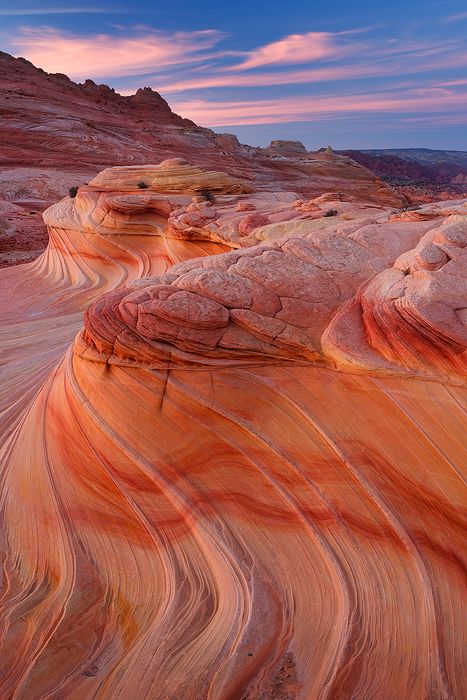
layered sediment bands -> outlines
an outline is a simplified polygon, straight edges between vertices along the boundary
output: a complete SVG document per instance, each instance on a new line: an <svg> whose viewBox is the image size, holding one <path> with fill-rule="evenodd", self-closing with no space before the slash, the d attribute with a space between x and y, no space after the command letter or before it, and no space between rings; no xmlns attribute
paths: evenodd
<svg viewBox="0 0 467 700"><path fill-rule="evenodd" d="M328 202L298 202L290 196L218 193L209 205L192 192L159 192L156 187L116 189L93 183L47 212L52 244L40 263L3 272L1 279L12 300L3 337L7 383L2 385L1 502L3 575L0 602L0 697L20 700L146 698L153 700L378 700L463 699L467 693L462 667L466 574L462 552L466 521L465 369L461 362L466 318L461 284L466 222L464 202L448 217L444 205L428 207L434 218L395 222L384 210L335 217L303 218ZM190 224L184 217L201 212L201 220Z"/></svg>
<svg viewBox="0 0 467 700"><path fill-rule="evenodd" d="M51 226L58 220L71 228L105 235L119 233L133 234L141 232L173 239L215 241L233 248L247 247L284 236L290 232L290 222L304 226L304 232L309 232L315 227L320 229L354 219L366 219L369 224L382 216L387 219L387 211L382 204L361 201L340 192L331 192L309 200L300 199L296 191L284 191L275 183L270 183L272 191L254 189L250 183L221 172L204 171L181 158L174 158L155 165L116 167L106 169L87 185L80 187L72 205L66 199L46 211L45 220ZM325 220L330 207L335 207L336 222Z"/></svg>
<svg viewBox="0 0 467 700"><path fill-rule="evenodd" d="M192 159L206 170L224 171L254 182L254 189L297 191L308 197L320 195L324 192L341 190L363 201L370 201L389 206L399 206L407 201L367 169L348 157L331 152L308 152L302 144L275 141L267 148L255 148L241 144L234 135L215 133L175 114L161 96L148 88L138 90L135 95L123 97L105 85L97 85L90 80L78 85L61 74L49 74L25 60L0 52L0 105L4 138L0 146L0 164L12 169L7 180L19 179L19 189L30 189L36 186L49 191L57 187L57 172L65 187L57 191L64 193L70 185L86 181L90 174L111 165L143 164L180 155Z"/></svg>
<svg viewBox="0 0 467 700"><path fill-rule="evenodd" d="M0 199L20 204L22 211L11 213L8 240L2 239L0 223L0 246L6 254L0 257L0 266L19 263L36 256L45 249L47 238L38 218L32 219L30 207L41 212L53 202L67 193L69 188L88 182L102 169L111 166L145 164L181 156L190 159L207 172L220 171L249 182L253 190L296 192L306 200L331 191L338 191L378 206L402 206L409 201L368 170L346 156L327 151L309 152L301 143L273 141L268 148L256 148L241 144L235 135L215 133L175 114L159 94L148 88L140 89L132 96L121 96L106 85L97 85L90 79L79 85L60 74L49 74L22 58L14 58L0 51L0 107L2 134L0 145ZM219 181L208 178L208 183L215 188Z"/></svg>
<svg viewBox="0 0 467 700"><path fill-rule="evenodd" d="M102 188L106 190L134 190L138 183L144 183L145 187L158 192L187 194L188 193L196 194L204 190L219 194L238 194L250 192L254 189L250 184L231 176L224 172L209 171L190 164L183 158L174 158L163 161L157 166L145 165L108 168L97 175L90 183L91 187Z"/></svg>
<svg viewBox="0 0 467 700"><path fill-rule="evenodd" d="M49 231L49 244L44 254L32 263L0 272L0 293L5 302L0 317L0 356L2 364L2 392L0 398L0 410L2 414L2 428L7 425L7 434L12 430L21 413L71 342L81 326L83 312L96 297L108 291L131 282L136 279L166 272L174 263L229 250L226 244L192 236L189 240L167 238L168 217L174 205L167 196L145 194L134 185L137 194L132 198L123 191L113 191L111 195L96 188L81 188L76 198L67 197L48 209L44 216ZM191 202L192 196L181 196L185 203Z"/></svg>
<svg viewBox="0 0 467 700"><path fill-rule="evenodd" d="M462 389L433 382L353 376L311 366L159 371L89 362L69 352L29 410L4 470L4 500L9 537L4 612L2 693L23 698L62 695L73 698L135 696L158 698L285 698L463 698L465 690L461 673L463 569L461 559L465 494L459 474L465 455Z"/></svg>

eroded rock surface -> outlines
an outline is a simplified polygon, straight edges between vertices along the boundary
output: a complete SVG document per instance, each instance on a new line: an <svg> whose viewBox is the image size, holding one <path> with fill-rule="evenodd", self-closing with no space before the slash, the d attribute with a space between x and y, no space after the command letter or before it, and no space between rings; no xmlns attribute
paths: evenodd
<svg viewBox="0 0 467 700"><path fill-rule="evenodd" d="M356 197L361 202L387 206L402 207L407 201L372 173L348 157L330 152L310 152L297 142L273 141L267 149L255 148L240 144L236 136L215 133L175 114L159 94L148 88L141 89L131 96L121 96L106 85L97 85L90 79L78 85L62 74L49 74L25 60L0 52L0 111L2 122L2 139L0 143L0 198L29 207L33 201L42 211L57 199L66 195L70 187L86 185L102 168L110 166L146 164L174 158L183 157L207 171L221 171L249 182L253 190L297 192L307 200L327 192L341 191ZM43 244L43 233L29 228L29 239L21 217L12 217L18 240L16 248L10 249L9 264L16 259L21 263L24 249L39 250Z"/></svg>
<svg viewBox="0 0 467 700"><path fill-rule="evenodd" d="M0 290L10 300L1 320L2 537L0 541L3 562L0 697L231 699L309 698L457 698L467 695L462 665L465 510L465 368L467 207L464 201L427 205L415 219L393 218L391 210L351 200L334 187L326 197L301 197L297 191L268 192L240 178L172 161L144 169L145 189L138 188L139 168L111 169L47 211L50 248L36 263L0 271ZM336 216L324 216L329 207L340 209Z"/></svg>

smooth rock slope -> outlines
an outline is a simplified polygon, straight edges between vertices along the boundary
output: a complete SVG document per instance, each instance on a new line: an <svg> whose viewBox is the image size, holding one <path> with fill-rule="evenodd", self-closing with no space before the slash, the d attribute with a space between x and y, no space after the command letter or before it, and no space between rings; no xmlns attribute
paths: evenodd
<svg viewBox="0 0 467 700"><path fill-rule="evenodd" d="M41 698L262 699L463 699L467 690L462 669L465 608L465 435L467 202L431 203L409 218L330 190L326 196L305 199L296 191L268 191L240 177L192 166L178 159L151 166L111 168L45 213L51 239L47 251L37 262L0 272L0 290L12 300L2 318L1 470L2 564L0 697ZM331 206L339 215L324 216Z"/></svg>

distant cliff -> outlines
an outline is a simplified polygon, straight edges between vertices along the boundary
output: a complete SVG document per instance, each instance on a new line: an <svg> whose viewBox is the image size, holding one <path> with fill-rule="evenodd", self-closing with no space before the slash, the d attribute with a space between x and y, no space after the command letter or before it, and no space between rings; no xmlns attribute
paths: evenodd
<svg viewBox="0 0 467 700"><path fill-rule="evenodd" d="M370 170L404 194L408 195L413 201L431 201L436 198L457 197L467 191L467 152L424 149L380 149L361 151L348 150L341 152Z"/></svg>

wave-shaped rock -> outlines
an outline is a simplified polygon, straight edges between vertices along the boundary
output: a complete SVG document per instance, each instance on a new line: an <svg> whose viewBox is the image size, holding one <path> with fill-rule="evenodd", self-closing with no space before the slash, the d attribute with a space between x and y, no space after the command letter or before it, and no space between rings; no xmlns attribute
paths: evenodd
<svg viewBox="0 0 467 700"><path fill-rule="evenodd" d="M194 238L185 241L167 237L167 222L171 208L191 202L191 194L180 195L177 186L171 203L170 185L165 186L166 193L148 201L147 190L139 190L135 182L133 201L124 205L125 198L132 197L124 190L110 190L102 176L96 186L80 188L75 198L67 197L51 207L43 215L49 231L49 244L44 254L32 263L3 270L0 276L0 293L6 301L0 317L0 333L3 391L0 400L0 409L11 430L22 410L81 326L83 310L100 294L145 276L163 273L173 264L190 258L213 254L230 249L226 244ZM193 170L186 166L186 182L194 183ZM220 173L218 177L230 181L227 175Z"/></svg>
<svg viewBox="0 0 467 700"><path fill-rule="evenodd" d="M47 212L52 243L39 263L3 272L0 279L13 300L2 332L8 381L2 385L2 540L3 563L0 695L6 698L86 698L145 697L157 699L368 698L463 698L466 690L462 667L465 501L462 471L465 461L465 403L463 258L467 223L464 203L426 207L434 219L391 222L389 212L372 208L334 217L310 218L295 198L220 188L212 202L189 187L160 185L161 166L142 192L104 176ZM201 211L215 213L189 226L183 216ZM242 237L238 219L258 214ZM130 173L122 169L120 179L129 184Z"/></svg>

